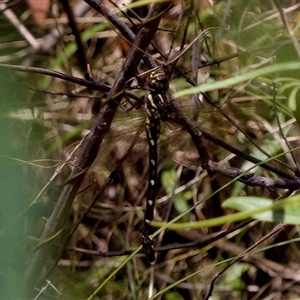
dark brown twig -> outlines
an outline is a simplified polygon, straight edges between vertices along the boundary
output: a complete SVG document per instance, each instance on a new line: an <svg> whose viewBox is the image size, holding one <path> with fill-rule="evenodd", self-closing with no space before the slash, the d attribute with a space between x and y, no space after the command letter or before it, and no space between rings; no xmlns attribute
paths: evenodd
<svg viewBox="0 0 300 300"><path fill-rule="evenodd" d="M39 74L49 76L60 79L77 84L83 86L84 86L92 90L100 91L105 92L109 92L112 88L108 85L100 83L97 83L93 81L80 78L66 74L61 72L44 69L43 68L33 67L20 66L16 65L4 64L0 63L0 68L1 68L18 71L20 72L31 73Z"/></svg>
<svg viewBox="0 0 300 300"><path fill-rule="evenodd" d="M245 174L242 170L235 168L221 165L216 163L217 162L210 161L208 165L209 170L220 173L230 178L238 178L237 180L247 185L252 186L261 187L269 189L273 189L278 188L283 189L296 190L300 188L300 178L296 177L292 179L275 178L260 176L253 173L249 173Z"/></svg>
<svg viewBox="0 0 300 300"><path fill-rule="evenodd" d="M69 23L69 25L75 38L75 40L77 47L76 54L77 52L77 60L80 67L86 80L90 80L91 79L89 75L88 68L88 64L86 56L86 45L84 45L77 27L75 16L69 3L69 1L61 0L60 2L62 3L64 10L66 13L68 17Z"/></svg>

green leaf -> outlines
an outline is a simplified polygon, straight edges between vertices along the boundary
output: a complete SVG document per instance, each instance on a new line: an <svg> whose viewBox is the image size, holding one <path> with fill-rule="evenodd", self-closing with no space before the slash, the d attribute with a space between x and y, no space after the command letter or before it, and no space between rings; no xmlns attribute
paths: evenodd
<svg viewBox="0 0 300 300"><path fill-rule="evenodd" d="M234 209L243 212L249 212L254 211L252 217L259 220L263 221L276 222L283 222L287 224L300 224L300 195L296 195L296 196L275 202L272 200L264 198L250 197L233 197L228 199L224 202L222 206L228 208ZM255 213L258 209L261 209L261 212Z"/></svg>
<svg viewBox="0 0 300 300"><path fill-rule="evenodd" d="M170 230L198 229L200 228L218 226L225 224L252 218L264 221L275 222L282 222L288 224L300 224L300 195L295 195L295 196L275 202L269 199L252 197L232 197L223 202L222 206L228 208L238 210L239 212L215 218L213 218L196 222L180 223L173 223L171 222L167 223L152 221L151 224L152 226Z"/></svg>
<svg viewBox="0 0 300 300"><path fill-rule="evenodd" d="M182 96L212 91L229 87L264 75L271 74L276 72L296 70L300 69L300 62L289 62L287 63L282 63L263 67L259 69L253 70L247 72L236 76L212 83L205 84L188 89L183 90L174 94L174 99Z"/></svg>
<svg viewBox="0 0 300 300"><path fill-rule="evenodd" d="M257 214L255 214L251 217L265 221L273 221L272 212L271 210L273 202L272 200L264 198L252 197L232 197L223 202L222 206L226 208L230 208L239 211L253 211L257 209L262 208L270 207L271 208L267 210Z"/></svg>

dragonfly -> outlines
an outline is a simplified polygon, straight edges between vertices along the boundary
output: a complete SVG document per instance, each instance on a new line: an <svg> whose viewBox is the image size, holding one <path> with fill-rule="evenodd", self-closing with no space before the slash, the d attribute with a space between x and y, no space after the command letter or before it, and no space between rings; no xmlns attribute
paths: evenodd
<svg viewBox="0 0 300 300"><path fill-rule="evenodd" d="M229 129L228 121L222 116L221 112L217 112L215 108L204 108L200 116L207 120L204 122L192 122L188 114L174 110L174 106L177 100L172 99L172 95L170 91L168 76L161 70L155 70L150 73L146 82L146 93L144 97L144 104L146 115L146 120L139 122L144 126L148 148L148 184L146 194L146 205L143 223L142 238L142 243L145 255L150 264L156 263L156 254L154 248L154 243L151 237L153 233L153 229L150 223L154 217L155 203L157 199L157 192L159 184L158 175L158 141L164 138L166 133L161 133L161 123L166 121L169 124L177 123L181 128L180 133L182 141L183 130L197 130L197 127L204 128L209 124L213 123L215 127L221 127L214 133L223 137L223 140L236 138L228 133ZM249 114L249 108L244 111L240 111L240 113L248 113L248 118L244 115L238 115L236 106L231 113L228 109L225 113L235 119L242 119L246 122L251 119L251 114ZM127 141L130 134L130 128L125 126L124 110L123 114L120 118L122 125L120 129L123 136L126 131ZM200 149L197 155L197 151L191 151L193 156L193 163L200 163L199 155L203 156L203 149ZM136 133L137 122L134 127L132 125L136 122L133 118L132 114L128 114L131 124L131 130ZM193 148L197 148L198 141L189 141L190 144L196 144ZM190 155L189 151L182 149L185 156ZM185 108L185 113L193 109L190 106ZM121 144L122 135L117 140ZM175 135L174 127L171 136ZM126 148L123 143L122 149ZM223 133L227 131L227 136ZM173 145L168 145L171 149ZM190 115L194 114L190 111ZM234 111L237 115L233 115Z"/></svg>
<svg viewBox="0 0 300 300"><path fill-rule="evenodd" d="M147 258L150 263L155 263L155 253L153 247L153 242L149 235L152 233L152 227L149 223L153 220L155 202L157 195L157 143L160 132L160 117L166 112L166 106L169 102L166 92L169 90L169 84L167 76L161 71L154 71L150 73L147 84L148 90L146 96L146 114L147 112L146 128L149 151L149 177L147 195L145 215L144 219L143 242L143 247Z"/></svg>
<svg viewBox="0 0 300 300"><path fill-rule="evenodd" d="M169 87L169 82L166 75L163 71L159 70L157 71L152 71L149 76L147 82L147 89L145 105L147 117L146 120L146 134L148 143L149 155L148 185L146 201L146 206L144 220L144 227L142 235L143 245L144 251L148 260L151 264L155 263L156 259L153 243L151 236L153 229L150 223L153 220L155 203L157 196L158 176L157 172L158 150L158 141L160 134L160 122L169 118L174 111L172 111L173 106L171 105L172 101L170 98ZM206 152L205 145L202 145L200 151L207 161L210 157ZM193 127L188 118L187 119L184 114L184 118L188 124L186 125ZM176 110L175 115L180 118Z"/></svg>
<svg viewBox="0 0 300 300"><path fill-rule="evenodd" d="M169 85L169 78L162 69L170 64L175 64L179 57L198 39L204 34L202 33L186 48L173 59L169 62L154 68L150 71L146 83L146 92L144 104L146 112L146 135L148 146L148 185L146 193L146 205L144 217L142 235L142 245L148 261L152 264L156 262L156 256L154 248L154 243L151 237L153 230L151 223L154 217L154 212L158 186L158 142L161 132L161 121L169 121L178 125L188 132L198 153L199 161L204 168L209 159L209 155L206 149L205 144L199 137L201 136L201 131L187 115L176 106L176 101L170 96ZM220 123L220 114L216 116L211 113L210 119L219 120L216 122ZM224 130L228 132L228 120L227 125ZM215 121L215 127L219 127ZM129 133L126 130L126 135Z"/></svg>

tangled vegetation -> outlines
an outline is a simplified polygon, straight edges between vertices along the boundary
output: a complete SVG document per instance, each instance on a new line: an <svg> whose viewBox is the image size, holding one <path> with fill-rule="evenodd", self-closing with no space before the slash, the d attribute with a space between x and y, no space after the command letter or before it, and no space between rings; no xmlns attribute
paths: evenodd
<svg viewBox="0 0 300 300"><path fill-rule="evenodd" d="M300 189L299 140L300 112L299 100L300 38L300 4L292 0L243 1L239 0L136 1L132 2L87 0L83 1L28 1L1 1L0 72L1 102L2 106L0 158L1 162L1 289L4 299L190 299L294 299L300 297L299 249L300 199L296 191ZM158 141L157 180L149 181L149 166L152 162L147 140L147 110L144 106L150 94L161 98L159 92L149 86L149 75L155 69L165 73L169 83L166 108L154 117L160 124ZM144 215L151 183L155 186L154 220L150 222L156 258L155 264L150 264L143 249Z"/></svg>

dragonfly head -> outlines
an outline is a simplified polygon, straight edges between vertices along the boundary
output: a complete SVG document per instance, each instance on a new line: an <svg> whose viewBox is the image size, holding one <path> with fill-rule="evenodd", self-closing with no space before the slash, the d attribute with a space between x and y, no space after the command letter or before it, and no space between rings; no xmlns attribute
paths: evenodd
<svg viewBox="0 0 300 300"><path fill-rule="evenodd" d="M148 85L149 89L154 90L154 91L159 93L161 92L165 92L168 90L169 86L168 78L167 77L164 72L160 71L154 71L150 73L148 80Z"/></svg>

